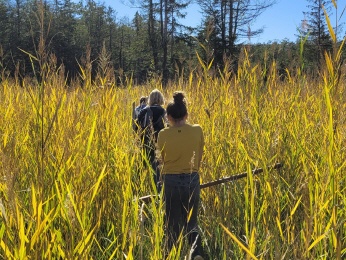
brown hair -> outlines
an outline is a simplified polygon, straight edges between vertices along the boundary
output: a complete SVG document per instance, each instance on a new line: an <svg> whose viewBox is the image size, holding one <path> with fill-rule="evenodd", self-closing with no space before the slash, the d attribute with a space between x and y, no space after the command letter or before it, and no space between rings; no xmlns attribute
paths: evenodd
<svg viewBox="0 0 346 260"><path fill-rule="evenodd" d="M140 103L146 103L148 98L147 96L142 96L140 99Z"/></svg>
<svg viewBox="0 0 346 260"><path fill-rule="evenodd" d="M173 95L173 100L168 103L166 111L168 116L169 114L175 121L179 121L184 118L187 114L187 104L185 95L183 91L175 91Z"/></svg>

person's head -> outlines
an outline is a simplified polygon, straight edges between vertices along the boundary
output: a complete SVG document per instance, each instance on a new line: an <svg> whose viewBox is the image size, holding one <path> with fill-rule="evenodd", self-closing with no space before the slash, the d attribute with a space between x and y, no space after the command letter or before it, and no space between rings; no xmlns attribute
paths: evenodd
<svg viewBox="0 0 346 260"><path fill-rule="evenodd" d="M148 97L144 96L143 95L140 99L140 104L146 104L147 102Z"/></svg>
<svg viewBox="0 0 346 260"><path fill-rule="evenodd" d="M164 103L164 99L163 95L158 89L154 89L149 95L148 102L149 106L155 105L155 104L159 105L163 105Z"/></svg>
<svg viewBox="0 0 346 260"><path fill-rule="evenodd" d="M167 116L172 120L176 122L178 122L184 119L186 119L188 113L187 110L187 104L185 95L183 91L175 91L173 95L173 100L168 103L166 110Z"/></svg>

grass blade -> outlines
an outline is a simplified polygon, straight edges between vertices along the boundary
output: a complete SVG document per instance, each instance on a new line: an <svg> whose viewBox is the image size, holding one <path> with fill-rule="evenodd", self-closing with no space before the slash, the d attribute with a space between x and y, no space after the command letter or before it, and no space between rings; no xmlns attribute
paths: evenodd
<svg viewBox="0 0 346 260"><path fill-rule="evenodd" d="M255 260L258 260L258 258L245 246L244 245L241 241L237 239L237 237L230 232L226 227L221 224L220 224L227 234L242 248L249 256Z"/></svg>

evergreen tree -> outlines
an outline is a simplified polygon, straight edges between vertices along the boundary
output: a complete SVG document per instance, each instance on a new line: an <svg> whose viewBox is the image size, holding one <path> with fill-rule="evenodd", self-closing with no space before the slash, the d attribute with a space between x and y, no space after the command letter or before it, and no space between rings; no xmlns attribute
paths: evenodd
<svg viewBox="0 0 346 260"><path fill-rule="evenodd" d="M5 48L5 45L8 43L9 37L8 31L9 27L9 11L8 7L4 1L0 0L0 46L1 48Z"/></svg>
<svg viewBox="0 0 346 260"><path fill-rule="evenodd" d="M179 19L185 17L184 9L188 7L190 1L178 0L169 1L167 0L160 0L156 1L152 0L148 0L141 3L144 11L144 16L146 17L148 25L148 37L152 52L153 65L154 69L162 78L163 85L165 85L173 75L175 62L179 52L178 47L181 47L180 41L189 41L188 33L186 34L191 28L185 26L179 23Z"/></svg>
<svg viewBox="0 0 346 260"><path fill-rule="evenodd" d="M103 47L104 41L108 39L107 34L108 34L107 23L107 14L105 5L100 5L93 0L88 0L84 8L82 18L85 25L87 29L87 40L88 44L92 47L91 52L91 60L97 60L98 56L101 52Z"/></svg>
<svg viewBox="0 0 346 260"><path fill-rule="evenodd" d="M222 67L223 59L224 55L232 58L236 58L238 52L236 44L240 44L245 40L258 35L263 32L262 28L255 29L251 28L254 24L255 21L265 10L273 5L276 2L272 0L232 0L228 1L220 0L197 0L204 14L205 23L208 27L212 26L216 33L216 36L212 44L216 52L215 55L215 62ZM211 28L207 28L208 32Z"/></svg>
<svg viewBox="0 0 346 260"><path fill-rule="evenodd" d="M70 1L72 0L64 0L60 2L55 0L53 11L53 16L50 35L51 37L51 52L55 54L58 60L59 65L63 63L70 76L74 77L77 73L76 69L78 65L76 61L81 57L83 49L82 46L78 46L79 38L76 32L77 28L77 22L76 15L78 10L78 6Z"/></svg>
<svg viewBox="0 0 346 260"><path fill-rule="evenodd" d="M320 67L325 51L331 51L332 47L332 43L331 38L328 31L328 27L326 22L325 11L330 17L331 13L331 1L321 0L307 0L310 4L307 5L309 11L304 13L306 20L304 21L304 25L301 31L301 37L307 39L304 49L305 49L304 56L306 63L312 70L314 66ZM319 57L317 61L315 57Z"/></svg>
<svg viewBox="0 0 346 260"><path fill-rule="evenodd" d="M142 16L137 12L132 22L134 28L135 33L134 40L132 43L132 48L128 51L131 58L131 66L133 69L133 75L137 82L138 83L144 83L149 76L155 71L154 67L152 63L152 59L150 45L148 36L147 31L147 24L143 16Z"/></svg>

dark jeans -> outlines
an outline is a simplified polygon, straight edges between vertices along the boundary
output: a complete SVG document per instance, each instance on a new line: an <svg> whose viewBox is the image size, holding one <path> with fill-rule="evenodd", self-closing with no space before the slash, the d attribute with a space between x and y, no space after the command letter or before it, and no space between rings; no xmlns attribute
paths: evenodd
<svg viewBox="0 0 346 260"><path fill-rule="evenodd" d="M156 152L155 145L151 143L146 143L148 144L144 144L144 148L143 151L145 154L147 161L148 161L153 172L153 177L156 188L158 193L161 191L160 178L160 172L159 163L156 157ZM145 164L147 163L145 162L144 162Z"/></svg>
<svg viewBox="0 0 346 260"><path fill-rule="evenodd" d="M166 227L167 231L166 233L168 241L168 250L170 250L176 243L182 230L184 235L187 234L189 244L195 246L195 249L191 256L203 255L202 250L201 239L198 233L198 224L197 219L200 196L200 187L199 174L195 172L190 174L163 174L164 188L164 195L166 211ZM190 217L188 221L188 216ZM191 209L192 211L190 216Z"/></svg>

